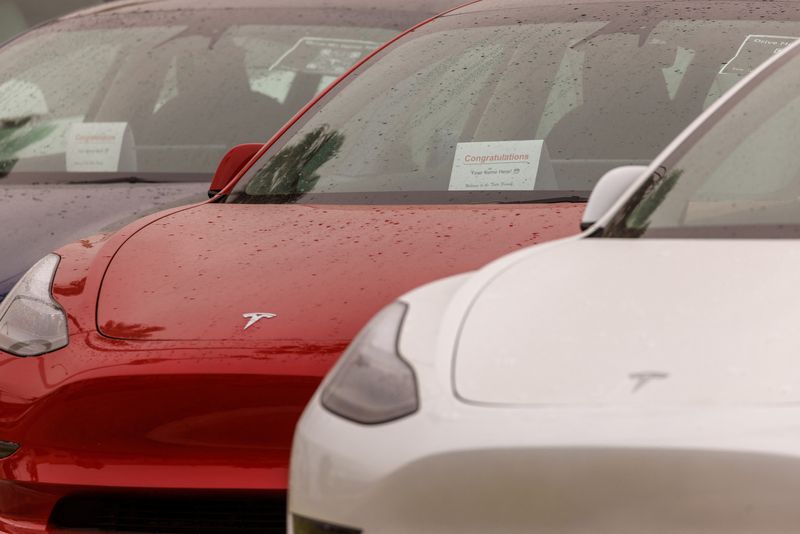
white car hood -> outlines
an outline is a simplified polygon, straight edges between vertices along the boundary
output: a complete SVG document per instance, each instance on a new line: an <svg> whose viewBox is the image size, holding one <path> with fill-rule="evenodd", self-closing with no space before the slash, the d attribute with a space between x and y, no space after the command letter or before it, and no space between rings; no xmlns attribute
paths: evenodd
<svg viewBox="0 0 800 534"><path fill-rule="evenodd" d="M800 242L793 240L692 240L580 239L528 251L515 262L503 265L477 294L465 318L455 349L454 376L455 393L464 401L487 404L521 405L638 404L696 405L797 403L800 399Z"/></svg>

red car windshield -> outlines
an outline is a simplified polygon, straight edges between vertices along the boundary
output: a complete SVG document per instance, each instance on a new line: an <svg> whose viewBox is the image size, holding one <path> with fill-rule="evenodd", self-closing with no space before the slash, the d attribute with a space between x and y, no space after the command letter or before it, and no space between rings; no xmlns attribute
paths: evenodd
<svg viewBox="0 0 800 534"><path fill-rule="evenodd" d="M277 11L266 7L120 13L109 11L66 19L31 32L0 49L0 185L11 184L134 181L155 182L208 181L220 160L232 145L265 141L308 101L355 62L402 30L398 23L412 24L430 13L405 13L403 18L380 12L365 13L342 9L337 17L323 10L283 8Z"/></svg>
<svg viewBox="0 0 800 534"><path fill-rule="evenodd" d="M227 202L246 203L313 202L340 203L454 203L582 200L605 171L620 165L649 163L695 116L763 60L800 36L800 6L793 2L692 2L564 3L500 2L486 1L430 23L384 50L324 99L272 147L236 187Z"/></svg>

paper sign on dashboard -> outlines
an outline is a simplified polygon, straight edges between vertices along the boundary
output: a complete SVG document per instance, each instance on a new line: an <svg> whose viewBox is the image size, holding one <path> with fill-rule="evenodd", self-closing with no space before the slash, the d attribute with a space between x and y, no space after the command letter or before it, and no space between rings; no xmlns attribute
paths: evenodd
<svg viewBox="0 0 800 534"><path fill-rule="evenodd" d="M533 190L537 182L543 154L545 154L544 141L541 140L482 142L458 143L448 189L454 191L492 191Z"/></svg>
<svg viewBox="0 0 800 534"><path fill-rule="evenodd" d="M739 48L735 56L720 70L720 74L735 74L743 76L749 73L773 55L778 53L798 40L798 37L777 36L767 35L748 35Z"/></svg>
<svg viewBox="0 0 800 534"><path fill-rule="evenodd" d="M127 123L123 122L110 122L108 123L76 123L69 128L66 138L66 167L68 172L136 172L136 159L135 146L132 133Z"/></svg>
<svg viewBox="0 0 800 534"><path fill-rule="evenodd" d="M327 38L303 37L289 50L285 53L271 66L270 70L276 69L322 75L339 76L348 70L351 66L364 57L380 45L380 43L368 41Z"/></svg>

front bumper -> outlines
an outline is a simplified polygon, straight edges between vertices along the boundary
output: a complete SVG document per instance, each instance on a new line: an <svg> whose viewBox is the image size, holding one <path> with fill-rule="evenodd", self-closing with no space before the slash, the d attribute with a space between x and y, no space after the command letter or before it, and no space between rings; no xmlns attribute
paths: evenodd
<svg viewBox="0 0 800 534"><path fill-rule="evenodd" d="M800 492L800 436L797 432L798 407L734 408L665 407L547 407L528 409L471 406L454 402L443 402L433 411L429 401L420 413L398 422L374 426L357 425L327 413L315 399L306 411L296 432L290 479L289 513L371 534L396 534L412 532L465 534L494 533L624 534L657 533L790 533L800 528L800 510L795 501Z"/></svg>
<svg viewBox="0 0 800 534"><path fill-rule="evenodd" d="M246 533L283 534L286 530L286 506L285 491L234 491L184 490L166 491L162 489L100 488L2 482L0 486L0 502L3 508L0 532L15 534L114 532L144 533L196 534L200 532L219 533Z"/></svg>
<svg viewBox="0 0 800 534"><path fill-rule="evenodd" d="M172 346L154 342L131 342L109 340L94 334L74 337L67 348L38 358L0 357L0 440L19 443L19 451L0 461L0 533L25 534L60 531L53 522L53 514L64 502L115 511L178 507L168 504L190 498L239 506L239 514L256 507L255 502L280 508L281 526L275 532L285 530L285 493L287 485L289 450L296 421L325 371L339 355L340 345L327 352L317 344L307 355L294 344L290 353L281 353L279 347L239 348L223 345ZM87 525L105 532L120 531L95 525ZM219 532L240 532L232 527Z"/></svg>

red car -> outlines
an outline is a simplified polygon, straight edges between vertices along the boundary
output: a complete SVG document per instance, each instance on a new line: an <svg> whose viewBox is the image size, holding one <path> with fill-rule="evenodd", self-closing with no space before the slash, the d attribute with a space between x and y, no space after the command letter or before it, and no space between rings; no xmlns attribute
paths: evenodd
<svg viewBox="0 0 800 534"><path fill-rule="evenodd" d="M265 146L238 146L223 161L212 186L212 201L153 215L109 236L86 239L43 259L26 275L0 306L0 527L14 534L69 531L116 532L278 532L285 528L285 494L290 443L295 422L318 383L360 327L381 307L420 283L472 269L513 250L577 232L586 193L607 168L649 160L706 105L775 50L800 36L800 5L794 2L681 2L570 3L559 0L485 0L427 22L372 55L297 116ZM339 532L309 520L304 532Z"/></svg>
<svg viewBox="0 0 800 534"><path fill-rule="evenodd" d="M0 301L30 267L44 255L65 244L98 233L110 233L136 219L173 207L203 201L216 166L232 145L262 142L295 115L309 100L366 55L413 24L432 17L456 0L414 0L377 10L370 0L130 0L99 5L43 24L0 47ZM18 0L31 13L44 6L64 9L80 0ZM7 0L0 0L0 31L7 21Z"/></svg>

